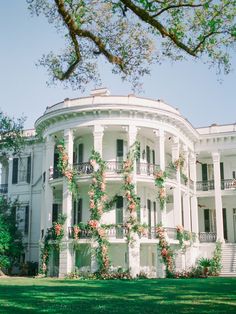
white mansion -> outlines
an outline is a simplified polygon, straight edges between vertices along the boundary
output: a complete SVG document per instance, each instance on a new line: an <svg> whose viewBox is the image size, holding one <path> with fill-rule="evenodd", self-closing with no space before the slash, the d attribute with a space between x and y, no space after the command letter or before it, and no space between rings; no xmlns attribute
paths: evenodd
<svg viewBox="0 0 236 314"><path fill-rule="evenodd" d="M160 222L165 227L169 244L174 247L178 247L178 241L176 237L176 226L180 226L196 235L194 243L187 241L185 250L179 250L176 259L176 268L180 270L191 266L201 257L211 257L218 239L223 243L223 274L236 272L236 263L234 263L234 253L236 257L236 125L214 125L195 129L177 110L160 100L152 100L131 95L125 96L111 96L107 89L92 90L90 96L76 99L67 99L46 109L45 113L36 121L35 127L42 136L43 141L28 145L20 158L13 157L6 163L1 165L1 177L0 194L8 195L12 199L18 198L21 205L18 209L19 227L24 235L26 261L40 261L40 245L47 231L62 212L67 215L60 252L56 251L50 255L49 272L51 276L63 276L76 268L86 271L96 271L96 261L90 248L97 246L86 232L80 234L75 247L71 231L73 226L81 222L87 223L90 218L88 190L91 183L91 165L89 161L92 149L99 152L106 164L106 191L109 197L118 196L115 203L110 210L102 214L101 223L113 226L105 232L109 243L109 255L112 266L130 269L133 275L144 272L151 277L163 277L163 269L158 248L158 240L156 236L156 227ZM140 158L136 161L133 173L133 180L140 203L139 221L146 224L148 232L138 237L132 246L126 241L125 228L117 228L116 225L124 225L127 217L126 200L121 187L123 180L121 168L124 159L130 148L137 140L140 144ZM55 148L56 139L63 139L68 156L68 161L78 173L76 177L79 191L79 199L75 200L68 188L66 178L59 175L57 169L58 155ZM157 168L169 173L165 183L167 201L161 210L158 198L158 188L155 184L154 172ZM184 161L182 172L170 167L181 155ZM34 130L29 130L24 133L29 139L34 138Z"/></svg>

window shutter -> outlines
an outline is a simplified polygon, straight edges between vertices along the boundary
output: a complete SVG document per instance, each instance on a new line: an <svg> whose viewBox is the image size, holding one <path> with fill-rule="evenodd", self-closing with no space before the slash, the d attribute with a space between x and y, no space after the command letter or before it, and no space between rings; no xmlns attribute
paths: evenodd
<svg viewBox="0 0 236 314"><path fill-rule="evenodd" d="M13 164L12 179L12 184L16 184L18 181L18 158L13 158Z"/></svg>
<svg viewBox="0 0 236 314"><path fill-rule="evenodd" d="M221 180L224 180L224 166L223 162L220 162L220 170Z"/></svg>
<svg viewBox="0 0 236 314"><path fill-rule="evenodd" d="M57 222L58 218L58 212L59 208L58 210L58 204L53 204L52 207L52 222Z"/></svg>
<svg viewBox="0 0 236 314"><path fill-rule="evenodd" d="M30 183L31 175L31 156L28 156L27 159L27 183Z"/></svg>
<svg viewBox="0 0 236 314"><path fill-rule="evenodd" d="M29 205L25 206L25 218L24 233L27 234L28 234L29 226L29 206L27 206Z"/></svg>
<svg viewBox="0 0 236 314"><path fill-rule="evenodd" d="M76 222L76 201L74 201L73 204L73 223L75 226Z"/></svg>
<svg viewBox="0 0 236 314"><path fill-rule="evenodd" d="M155 150L152 150L152 161L154 165L155 163Z"/></svg>
<svg viewBox="0 0 236 314"><path fill-rule="evenodd" d="M117 157L123 157L124 153L124 141L120 139L117 139Z"/></svg>
<svg viewBox="0 0 236 314"><path fill-rule="evenodd" d="M61 174L59 172L57 166L58 168L59 157L59 153L55 152L54 155L54 159L53 172L53 176L54 178L58 178Z"/></svg>
<svg viewBox="0 0 236 314"><path fill-rule="evenodd" d="M210 232L210 214L209 209L205 209L204 212L204 220L205 228L205 232Z"/></svg>
<svg viewBox="0 0 236 314"><path fill-rule="evenodd" d="M207 164L202 164L202 181L207 181L208 180L207 169Z"/></svg>
<svg viewBox="0 0 236 314"><path fill-rule="evenodd" d="M78 206L77 219L77 223L80 223L82 220L82 201L81 197L78 201Z"/></svg>
<svg viewBox="0 0 236 314"><path fill-rule="evenodd" d="M147 163L150 163L150 147L148 146L146 146L146 157Z"/></svg>
<svg viewBox="0 0 236 314"><path fill-rule="evenodd" d="M83 156L84 146L82 142L80 145L79 143L78 150L78 163L82 163L83 161Z"/></svg>

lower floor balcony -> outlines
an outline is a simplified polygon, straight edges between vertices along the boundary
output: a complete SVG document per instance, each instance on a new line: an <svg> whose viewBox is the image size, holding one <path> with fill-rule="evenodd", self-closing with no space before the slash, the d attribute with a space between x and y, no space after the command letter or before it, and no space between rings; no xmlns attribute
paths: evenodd
<svg viewBox="0 0 236 314"><path fill-rule="evenodd" d="M210 191L215 189L215 185L214 180L208 180L204 181L197 181L196 186L197 191ZM223 179L225 180L221 180L221 190L229 190L236 189L236 179Z"/></svg>
<svg viewBox="0 0 236 314"><path fill-rule="evenodd" d="M216 242L217 238L217 236L216 232L200 232L199 235L199 241L203 243L209 243Z"/></svg>

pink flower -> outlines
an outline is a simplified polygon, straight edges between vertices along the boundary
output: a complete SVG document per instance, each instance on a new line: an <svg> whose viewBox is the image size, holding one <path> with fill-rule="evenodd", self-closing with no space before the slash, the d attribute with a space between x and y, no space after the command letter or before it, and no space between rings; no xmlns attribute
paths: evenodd
<svg viewBox="0 0 236 314"><path fill-rule="evenodd" d="M161 170L159 171L157 171L155 175L157 179L159 179L163 177L163 171Z"/></svg>
<svg viewBox="0 0 236 314"><path fill-rule="evenodd" d="M95 228L93 229L97 229L99 225L99 222L96 220L90 220L88 223L90 227Z"/></svg>
<svg viewBox="0 0 236 314"><path fill-rule="evenodd" d="M95 178L93 178L92 181L93 184L96 184L97 183L97 179Z"/></svg>
<svg viewBox="0 0 236 314"><path fill-rule="evenodd" d="M104 237L105 235L105 230L102 228L98 228L98 233L100 237Z"/></svg>
<svg viewBox="0 0 236 314"><path fill-rule="evenodd" d="M102 182L101 185L100 189L101 187L101 191L103 191L104 193L106 186L104 182Z"/></svg>
<svg viewBox="0 0 236 314"><path fill-rule="evenodd" d="M90 160L90 163L93 168L94 168L97 162L95 161L97 160L92 160L94 159Z"/></svg>
<svg viewBox="0 0 236 314"><path fill-rule="evenodd" d="M135 209L136 205L135 203L131 203L129 206L129 209L132 211Z"/></svg>
<svg viewBox="0 0 236 314"><path fill-rule="evenodd" d="M89 203L90 208L93 209L95 208L95 205L94 200L91 199Z"/></svg>
<svg viewBox="0 0 236 314"><path fill-rule="evenodd" d="M167 256L168 252L166 248L163 248L161 252L162 257L163 256Z"/></svg>
<svg viewBox="0 0 236 314"><path fill-rule="evenodd" d="M95 194L93 190L90 190L88 193L88 194L90 197L90 198L94 197L94 193Z"/></svg>
<svg viewBox="0 0 236 314"><path fill-rule="evenodd" d="M127 176L125 180L127 184L130 184L132 181L132 177L131 176Z"/></svg>

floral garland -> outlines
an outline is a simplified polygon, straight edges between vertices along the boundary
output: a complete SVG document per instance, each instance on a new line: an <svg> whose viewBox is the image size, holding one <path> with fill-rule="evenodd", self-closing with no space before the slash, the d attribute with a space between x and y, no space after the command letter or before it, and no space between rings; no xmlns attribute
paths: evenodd
<svg viewBox="0 0 236 314"><path fill-rule="evenodd" d="M125 224L125 226L127 229L127 241L129 242L133 242L134 240L131 234L133 232L137 232L138 230L136 226L138 225L137 218L137 213L140 209L140 201L136 193L135 192L135 186L133 182L133 178L132 175L134 168L134 160L137 159L139 152L139 142L135 142L131 147L126 159L123 164L123 175L124 183L122 187L125 192L125 196L127 200L127 211L129 212L129 216Z"/></svg>
<svg viewBox="0 0 236 314"><path fill-rule="evenodd" d="M177 227L176 225L176 230L177 234L176 237L178 241L179 239L179 244L181 249L185 248L184 241L190 241L191 245L195 240L195 237L193 233L189 231L185 230L184 229L182 225L178 225Z"/></svg>
<svg viewBox="0 0 236 314"><path fill-rule="evenodd" d="M181 154L180 154L178 159L174 160L174 161L169 163L169 167L177 171L178 170L182 171L182 170L184 166L185 159L183 155Z"/></svg>
<svg viewBox="0 0 236 314"><path fill-rule="evenodd" d="M167 199L167 197L165 185L166 178L168 177L168 173L165 171L159 170L154 173L155 183L156 186L159 187L158 196L159 201L161 210L164 209Z"/></svg>
<svg viewBox="0 0 236 314"><path fill-rule="evenodd" d="M162 259L166 267L166 277L173 277L175 265L174 260L174 255L173 251L170 246L166 239L166 232L163 226L160 224L161 225L157 225L156 230L158 240L159 238L159 242L158 244L161 254Z"/></svg>
<svg viewBox="0 0 236 314"><path fill-rule="evenodd" d="M54 222L52 227L48 229L46 234L44 238L43 245L41 249L41 262L40 273L46 276L47 274L49 260L49 256L51 251L53 247L58 250L60 249L60 242L61 242L64 235L64 229L63 227L66 219L66 215L62 214L58 216L58 218L57 222Z"/></svg>
<svg viewBox="0 0 236 314"><path fill-rule="evenodd" d="M105 163L98 152L93 151L90 159L90 163L93 168L92 178L92 182L88 193L90 198L89 205L91 214L89 219L88 225L92 233L93 238L97 241L98 245L96 251L96 255L99 267L99 272L104 274L108 270L110 263L108 255L108 247L109 243L106 237L106 233L104 228L100 224L100 220L105 208L105 204L107 200L106 190L105 175L106 164Z"/></svg>
<svg viewBox="0 0 236 314"><path fill-rule="evenodd" d="M76 172L70 164L69 166L68 158L69 160L68 154L65 149L65 144L64 139L60 139L62 140L58 140L56 145L56 149L58 153L58 161L57 168L60 174L67 178L69 191L70 191L75 199L78 199L79 195L78 190L78 185L76 181Z"/></svg>

